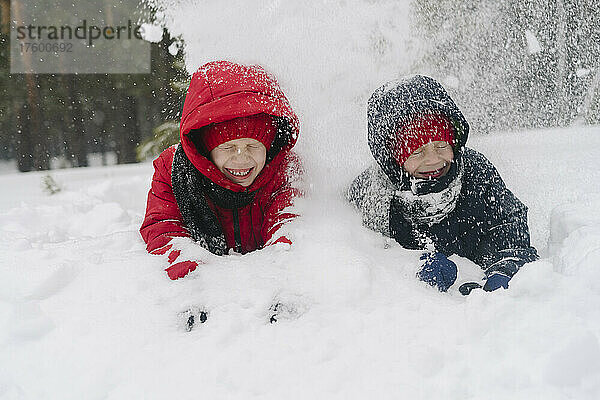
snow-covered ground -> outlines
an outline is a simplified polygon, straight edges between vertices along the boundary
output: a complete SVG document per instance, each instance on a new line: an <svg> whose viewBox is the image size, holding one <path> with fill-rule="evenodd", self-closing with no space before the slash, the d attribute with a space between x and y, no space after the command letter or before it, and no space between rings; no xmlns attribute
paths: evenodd
<svg viewBox="0 0 600 400"><path fill-rule="evenodd" d="M165 399L282 398L475 399L492 398L597 399L600 394L600 217L600 172L595 166L600 145L600 127L525 132L473 138L472 145L493 159L509 185L530 208L530 224L536 244L544 258L523 268L512 281L510 290L491 293L477 291L463 298L454 287L444 295L414 278L420 253L406 250L363 228L355 211L342 198L343 178L328 191L319 189L314 170L306 174L314 192L298 205L304 217L288 227L295 242L291 248L270 248L242 256L208 257L199 249L196 253L208 262L185 279L170 282L163 271L163 258L148 255L137 231L142 219L152 164L51 171L62 191L52 196L42 192L43 173L0 175L0 186L4 188L0 209L0 399ZM208 322L187 333L178 314L191 306L205 307L210 313ZM300 317L270 324L268 308L277 301L296 307ZM469 261L454 257L464 280L479 273Z"/></svg>

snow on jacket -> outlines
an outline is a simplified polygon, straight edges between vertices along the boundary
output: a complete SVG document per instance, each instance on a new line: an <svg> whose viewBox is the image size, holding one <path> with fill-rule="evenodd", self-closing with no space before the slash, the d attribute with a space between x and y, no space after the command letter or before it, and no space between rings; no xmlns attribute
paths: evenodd
<svg viewBox="0 0 600 400"><path fill-rule="evenodd" d="M531 246L527 218L527 208L505 185L497 170L482 154L465 147L469 128L461 112L439 83L430 78L418 76L388 83L374 93L369 102L368 116L369 144L377 163L359 175L353 182L348 193L349 200L361 211L364 225L394 239L406 249L434 249L448 256L455 254L468 258L483 268L488 275L496 270L512 277L522 265L538 258L536 249ZM454 180L458 181L459 194L452 207L441 219L427 222L420 221L411 214L403 204L411 185L406 173L394 162L389 149L390 139L414 114L428 111L443 112L453 123L456 135ZM446 187L454 181L441 181Z"/></svg>
<svg viewBox="0 0 600 400"><path fill-rule="evenodd" d="M277 235L277 229L296 215L286 211L299 191L294 185L301 175L301 166L298 158L291 150L297 139L299 131L298 119L275 79L258 66L245 66L223 61L205 64L193 76L185 99L180 128L180 144L166 149L154 162L155 171L148 196L146 214L140 231L149 252L161 254L170 249L169 262L173 262L179 255L179 251L170 248L169 241L174 237L190 237L215 254L221 254L200 240L193 227L202 232L204 221L217 220L216 230L222 234L226 248L245 253L279 241L290 243L288 239ZM193 136L202 126L266 112L278 121L278 132L267 154L267 161L262 171L249 187L244 187L229 180L195 145ZM198 201L209 206L199 215L197 206Z"/></svg>

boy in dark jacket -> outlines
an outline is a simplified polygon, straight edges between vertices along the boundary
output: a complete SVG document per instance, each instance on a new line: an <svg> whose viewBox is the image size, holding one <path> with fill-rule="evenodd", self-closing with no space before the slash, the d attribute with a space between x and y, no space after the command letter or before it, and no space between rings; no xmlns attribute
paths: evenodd
<svg viewBox="0 0 600 400"><path fill-rule="evenodd" d="M440 84L431 78L418 75L410 78L389 82L375 91L368 102L368 140L371 151L377 163L358 176L351 185L348 194L349 200L362 212L364 225L394 239L405 248L426 250L421 258L425 262L416 276L444 292L457 280L457 266L447 258L454 254L470 259L485 271L485 281L465 283L459 288L461 293L468 294L472 289L483 287L486 292L508 287L508 283L521 266L538 258L536 250L531 246L527 221L527 209L505 185L494 166L481 154L464 146L468 136L469 127L461 112Z"/></svg>
<svg viewBox="0 0 600 400"><path fill-rule="evenodd" d="M298 119L275 79L258 66L246 66L223 61L204 64L193 76L185 99L180 128L180 144L166 149L154 162L155 171L148 196L146 214L140 231L150 253L167 255L169 266L165 269L172 280L181 278L195 269L202 260L192 259L173 246L173 237L190 237L199 245L218 255L224 255L231 249L239 253L246 253L279 242L291 243L289 239L277 233L278 228L295 216L285 211L299 193L293 184L300 174L301 167L298 159L291 150L296 142L299 131Z"/></svg>

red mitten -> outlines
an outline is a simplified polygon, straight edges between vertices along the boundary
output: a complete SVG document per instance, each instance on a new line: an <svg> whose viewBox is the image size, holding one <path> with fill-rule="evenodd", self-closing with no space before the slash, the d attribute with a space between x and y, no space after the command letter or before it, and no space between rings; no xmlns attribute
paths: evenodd
<svg viewBox="0 0 600 400"><path fill-rule="evenodd" d="M181 278L185 276L190 272L194 271L198 265L198 263L194 261L183 261L174 264L167 268L166 271L168 275L171 280L175 280Z"/></svg>
<svg viewBox="0 0 600 400"><path fill-rule="evenodd" d="M292 245L292 241L286 237L284 236L282 236L280 237L271 243L270 244L270 245L274 245L280 243L284 243L290 245Z"/></svg>
<svg viewBox="0 0 600 400"><path fill-rule="evenodd" d="M181 250L174 249L172 244L168 243L163 246L152 251L151 253L157 255L166 255L168 262L171 265L165 269L168 275L171 280L175 280L181 278L185 276L190 272L194 271L198 265L198 261L183 261L173 264L181 254Z"/></svg>
<svg viewBox="0 0 600 400"><path fill-rule="evenodd" d="M168 256L168 262L171 264L178 258L181 252L180 250L174 250L170 252Z"/></svg>
<svg viewBox="0 0 600 400"><path fill-rule="evenodd" d="M150 253L154 255L163 255L169 250L172 248L172 244L167 244L167 245L157 248L151 251Z"/></svg>

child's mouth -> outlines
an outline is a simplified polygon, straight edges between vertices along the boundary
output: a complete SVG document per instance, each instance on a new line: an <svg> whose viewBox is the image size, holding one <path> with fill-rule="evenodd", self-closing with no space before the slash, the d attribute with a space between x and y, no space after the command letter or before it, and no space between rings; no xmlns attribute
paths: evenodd
<svg viewBox="0 0 600 400"><path fill-rule="evenodd" d="M444 167L431 171L421 172L420 175L427 179L434 179L442 176L444 172L445 167Z"/></svg>
<svg viewBox="0 0 600 400"><path fill-rule="evenodd" d="M225 168L229 175L236 179L244 179L250 176L251 172L252 174L253 166L252 168L244 169L237 169Z"/></svg>

